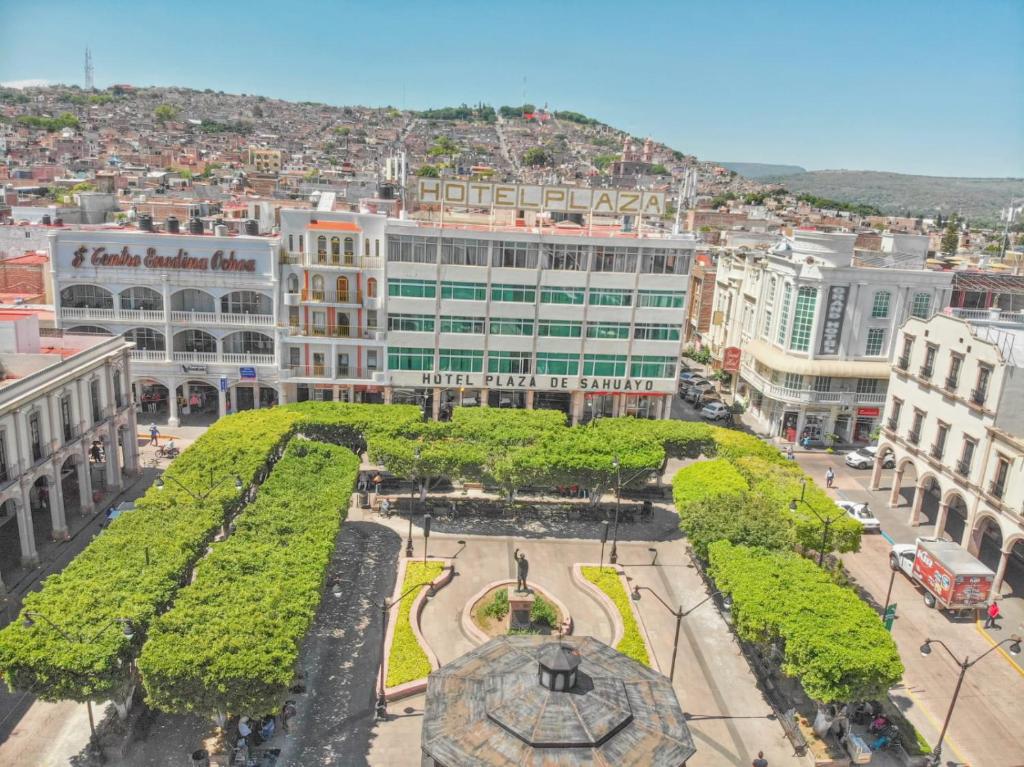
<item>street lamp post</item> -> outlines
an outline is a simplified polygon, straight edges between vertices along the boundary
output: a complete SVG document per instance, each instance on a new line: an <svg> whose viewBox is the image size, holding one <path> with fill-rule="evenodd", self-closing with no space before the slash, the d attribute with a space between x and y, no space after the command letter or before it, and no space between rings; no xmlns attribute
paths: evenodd
<svg viewBox="0 0 1024 767"><path fill-rule="evenodd" d="M415 505L415 497L417 488L416 475L421 453L418 447L414 450L413 456L415 461L411 477L410 500L408 532L405 553L406 558L410 558L414 556L414 548L412 535L413 529L413 516Z"/></svg>
<svg viewBox="0 0 1024 767"><path fill-rule="evenodd" d="M681 606L677 609L673 609L659 594L649 587L634 585L631 597L635 602L641 599L640 590L648 591L671 613L675 616L676 622L672 656L670 664L670 672L669 677L670 681L674 681L674 671L677 657L679 637L683 618L714 597L722 594L717 590L685 611Z"/></svg>
<svg viewBox="0 0 1024 767"><path fill-rule="evenodd" d="M615 511L613 529L613 537L612 546L609 558L611 564L617 564L617 538L620 510L621 482L621 465L617 454L613 456L613 464L616 474Z"/></svg>
<svg viewBox="0 0 1024 767"><path fill-rule="evenodd" d="M411 587L395 600L391 601L385 598L379 606L381 611L381 621L380 664L379 670L377 700L375 706L375 715L378 720L387 717L387 703L385 691L385 675L384 677L386 637L390 610L396 605L400 604L405 597L424 586L430 586L430 591L427 596L433 596L433 581L426 581L415 585Z"/></svg>
<svg viewBox="0 0 1024 767"><path fill-rule="evenodd" d="M135 635L131 620L126 618L113 618L105 624L88 640L81 636L72 635L45 615L36 611L26 610L23 615L22 626L27 629L32 628L36 625L35 619L40 619L57 632L68 642L79 644L88 644L96 640L104 632L113 625L121 625L124 636L130 640ZM95 751L98 747L98 740L91 703L91 699L86 701L90 731L90 745Z"/></svg>
<svg viewBox="0 0 1024 767"><path fill-rule="evenodd" d="M984 653L971 661L967 655L961 661L942 640L926 639L920 648L921 655L926 656L931 654L931 644L939 644L960 668L959 674L950 704L934 751L931 757L930 767L938 767L941 762L942 745L951 719L966 672L973 666L988 655L1005 644L1009 644L1010 652L1015 655L1019 655L1021 651L1021 637L1014 635L996 644Z"/></svg>
<svg viewBox="0 0 1024 767"><path fill-rule="evenodd" d="M168 479L173 482L181 489L191 496L195 501L200 502L209 497L215 490L226 482L233 475L227 475L218 481L214 482L214 471L211 467L209 481L210 485L206 492L198 494L183 484L172 475L168 475ZM239 475L234 475L235 489L241 491L244 485ZM165 484L162 477L158 477L155 482L155 487L160 491L164 490Z"/></svg>
<svg viewBox="0 0 1024 767"><path fill-rule="evenodd" d="M822 542L819 550L818 565L822 566L828 543L830 526L836 521L842 518L845 514L837 514L836 516L823 518L804 498L806 487L806 477L801 482L802 488L799 503L803 503L812 514L823 526L823 533ZM792 499L789 505L790 511L796 511L798 507L798 499Z"/></svg>

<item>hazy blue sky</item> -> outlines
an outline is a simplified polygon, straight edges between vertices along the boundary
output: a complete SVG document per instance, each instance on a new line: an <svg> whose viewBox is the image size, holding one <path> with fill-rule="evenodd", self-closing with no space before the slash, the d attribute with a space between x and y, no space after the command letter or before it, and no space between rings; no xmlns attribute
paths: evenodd
<svg viewBox="0 0 1024 767"><path fill-rule="evenodd" d="M731 0L727 2L440 2L192 1L0 0L0 82L38 79L82 84L83 48L92 46L98 87L116 83L179 85L339 104L395 105L416 108L482 101L496 105L521 103L524 91L529 102L585 112L638 135L649 135L705 159L799 164L811 169L846 168L964 176L1024 176L1024 0Z"/></svg>

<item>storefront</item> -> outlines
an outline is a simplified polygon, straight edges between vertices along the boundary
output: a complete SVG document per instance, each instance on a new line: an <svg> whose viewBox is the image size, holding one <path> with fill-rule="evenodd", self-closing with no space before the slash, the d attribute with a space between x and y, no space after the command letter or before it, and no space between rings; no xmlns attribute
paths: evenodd
<svg viewBox="0 0 1024 767"><path fill-rule="evenodd" d="M871 436L878 424L881 414L881 408L877 407L861 407L856 409L856 418L854 426L853 441L859 443L867 443L871 441Z"/></svg>

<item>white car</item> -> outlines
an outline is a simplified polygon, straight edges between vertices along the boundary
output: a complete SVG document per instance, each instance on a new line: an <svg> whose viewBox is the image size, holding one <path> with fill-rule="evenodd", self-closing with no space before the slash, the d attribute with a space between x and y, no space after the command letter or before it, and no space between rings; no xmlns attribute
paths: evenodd
<svg viewBox="0 0 1024 767"><path fill-rule="evenodd" d="M867 446L853 451L846 454L845 459L845 464L853 468L862 469L873 468L878 449L877 446ZM895 457L891 452L886 454L883 464L883 468L893 468L895 465Z"/></svg>
<svg viewBox="0 0 1024 767"><path fill-rule="evenodd" d="M728 406L721 402L711 402L701 409L701 416L710 420L720 420L728 417L730 412Z"/></svg>
<svg viewBox="0 0 1024 767"><path fill-rule="evenodd" d="M881 524L879 520L872 515L868 504L843 501L837 501L837 505L844 510L849 517L858 521L862 525L864 532L881 532Z"/></svg>

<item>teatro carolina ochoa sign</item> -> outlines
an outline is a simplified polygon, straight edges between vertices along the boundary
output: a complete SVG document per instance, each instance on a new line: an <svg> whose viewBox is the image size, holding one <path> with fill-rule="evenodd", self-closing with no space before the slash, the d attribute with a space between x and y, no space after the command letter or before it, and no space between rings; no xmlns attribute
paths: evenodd
<svg viewBox="0 0 1024 767"><path fill-rule="evenodd" d="M256 272L256 259L237 259L234 251L215 250L210 257L193 257L184 249L179 249L175 255L159 255L154 247L146 248L144 254L132 253L127 245L117 251L108 251L105 246L90 247L83 245L74 251L71 266L76 269L85 266L117 268L140 268L166 270L211 271L234 272Z"/></svg>

